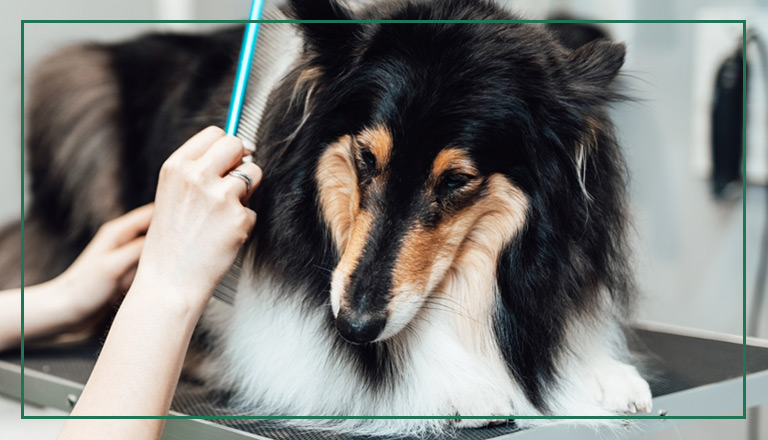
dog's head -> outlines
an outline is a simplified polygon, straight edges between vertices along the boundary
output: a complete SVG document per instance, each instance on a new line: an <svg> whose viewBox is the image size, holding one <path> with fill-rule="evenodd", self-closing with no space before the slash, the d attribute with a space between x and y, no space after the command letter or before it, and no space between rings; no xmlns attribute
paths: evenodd
<svg viewBox="0 0 768 440"><path fill-rule="evenodd" d="M410 24L392 23L302 24L305 41L304 65L297 71L294 104L305 106L291 136L295 142L316 145L315 177L320 214L340 256L332 276L330 299L339 332L350 342L363 343L391 338L409 324L429 297L441 295L446 276L478 260L490 267L474 268L476 277L498 277L498 258L533 221L542 222L545 217L549 229L577 229L584 224L584 205L601 192L586 194L583 170L595 141L601 106L611 97L608 88L623 61L624 47L603 40L572 52L561 47L545 30L528 24ZM297 18L346 20L359 18L445 20L515 19L490 2L462 0L398 3L381 10L355 13L333 0L294 0L291 5ZM465 301L491 304L492 298L469 298ZM558 231L534 231L557 238ZM479 291L474 294L486 297L494 293Z"/></svg>

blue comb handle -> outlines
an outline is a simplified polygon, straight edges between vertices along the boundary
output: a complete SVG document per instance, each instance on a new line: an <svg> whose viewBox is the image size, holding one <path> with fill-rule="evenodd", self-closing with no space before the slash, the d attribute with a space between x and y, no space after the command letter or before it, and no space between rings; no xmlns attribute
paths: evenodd
<svg viewBox="0 0 768 440"><path fill-rule="evenodd" d="M238 65L235 81L230 103L225 131L229 135L236 135L244 100L252 61L255 49L259 27L259 23L248 23L245 30ZM249 20L260 20L262 15L264 0L253 0Z"/></svg>

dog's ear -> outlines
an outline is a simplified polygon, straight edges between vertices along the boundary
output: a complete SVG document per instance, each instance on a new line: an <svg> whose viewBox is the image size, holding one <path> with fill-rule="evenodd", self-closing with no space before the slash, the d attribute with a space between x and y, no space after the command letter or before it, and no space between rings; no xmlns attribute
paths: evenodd
<svg viewBox="0 0 768 440"><path fill-rule="evenodd" d="M627 47L622 43L615 43L605 39L601 39L590 42L571 52L567 59L568 69L568 79L569 87L572 97L584 104L602 103L607 100L617 98L611 90L611 86L624 62Z"/></svg>
<svg viewBox="0 0 768 440"><path fill-rule="evenodd" d="M353 23L300 23L299 28L304 37L306 50L310 51L326 68L338 62L349 55L357 35L361 29L361 25ZM298 20L355 20L356 18L352 10L336 0L289 0L289 15Z"/></svg>
<svg viewBox="0 0 768 440"><path fill-rule="evenodd" d="M537 409L546 412L546 388L556 375L556 360L566 316L563 303L569 301L562 290L563 280L554 275L563 275L558 264L563 257L555 254L559 249L553 250L543 246L547 234L539 223L536 212L532 212L533 218L528 218L525 230L502 250L499 256L496 274L497 278L498 298L493 320L496 337L503 358L508 369L515 377L530 401Z"/></svg>

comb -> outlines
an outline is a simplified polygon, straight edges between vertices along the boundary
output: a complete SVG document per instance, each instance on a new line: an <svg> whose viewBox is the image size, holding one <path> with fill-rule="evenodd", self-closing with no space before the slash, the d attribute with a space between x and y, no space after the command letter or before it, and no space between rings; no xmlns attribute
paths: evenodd
<svg viewBox="0 0 768 440"><path fill-rule="evenodd" d="M260 28L259 23L248 22L245 29L227 119L225 130L228 135L235 135L245 142L255 143L259 122L266 106L266 102L270 92L274 86L288 71L293 64L300 49L301 41L291 23L268 23ZM245 249L240 249L234 263L215 290L213 296L219 300L229 304L234 304L236 294L245 257ZM284 20L288 18L273 4L264 5L264 0L253 0L249 20L259 20L263 17L269 20ZM259 59L258 63L253 63L253 59Z"/></svg>

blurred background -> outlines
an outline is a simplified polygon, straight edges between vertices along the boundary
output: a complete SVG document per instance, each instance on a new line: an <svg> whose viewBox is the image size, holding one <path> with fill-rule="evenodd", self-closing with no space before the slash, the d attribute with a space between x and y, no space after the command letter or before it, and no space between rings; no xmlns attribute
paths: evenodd
<svg viewBox="0 0 768 440"><path fill-rule="evenodd" d="M748 323L753 335L768 338L768 303L756 304L759 273L765 270L759 263L768 211L768 114L766 110L768 75L758 44L750 44L747 54L749 63L746 197L742 196L740 118L734 128L732 117L741 108L741 64L736 50L741 48L742 24L640 23L600 23L600 30L629 47L622 82L635 101L614 106L613 113L632 178L630 187L635 265L643 298L639 319L733 335L742 335L742 294L745 275L748 311L762 309L757 321ZM20 19L245 19L251 0L134 0L125 3L112 0L28 0L24 2L5 2L0 20L0 53L5 61L0 66L0 158L0 223L19 218L21 206L20 94L21 72ZM617 20L747 20L748 27L758 40L768 40L768 0L552 0L498 0L528 19L563 18ZM24 60L27 75L42 56L68 44L85 41L116 41L150 31L201 32L220 25L170 24L30 24L25 25ZM667 432L650 435L647 439L704 438L747 439L745 421L696 421ZM0 399L0 423L11 439L24 435L27 439L55 437L62 420L18 420L19 403ZM768 440L767 411L758 432ZM28 409L26 414L49 414L53 411ZM746 253L741 236L746 234Z"/></svg>

